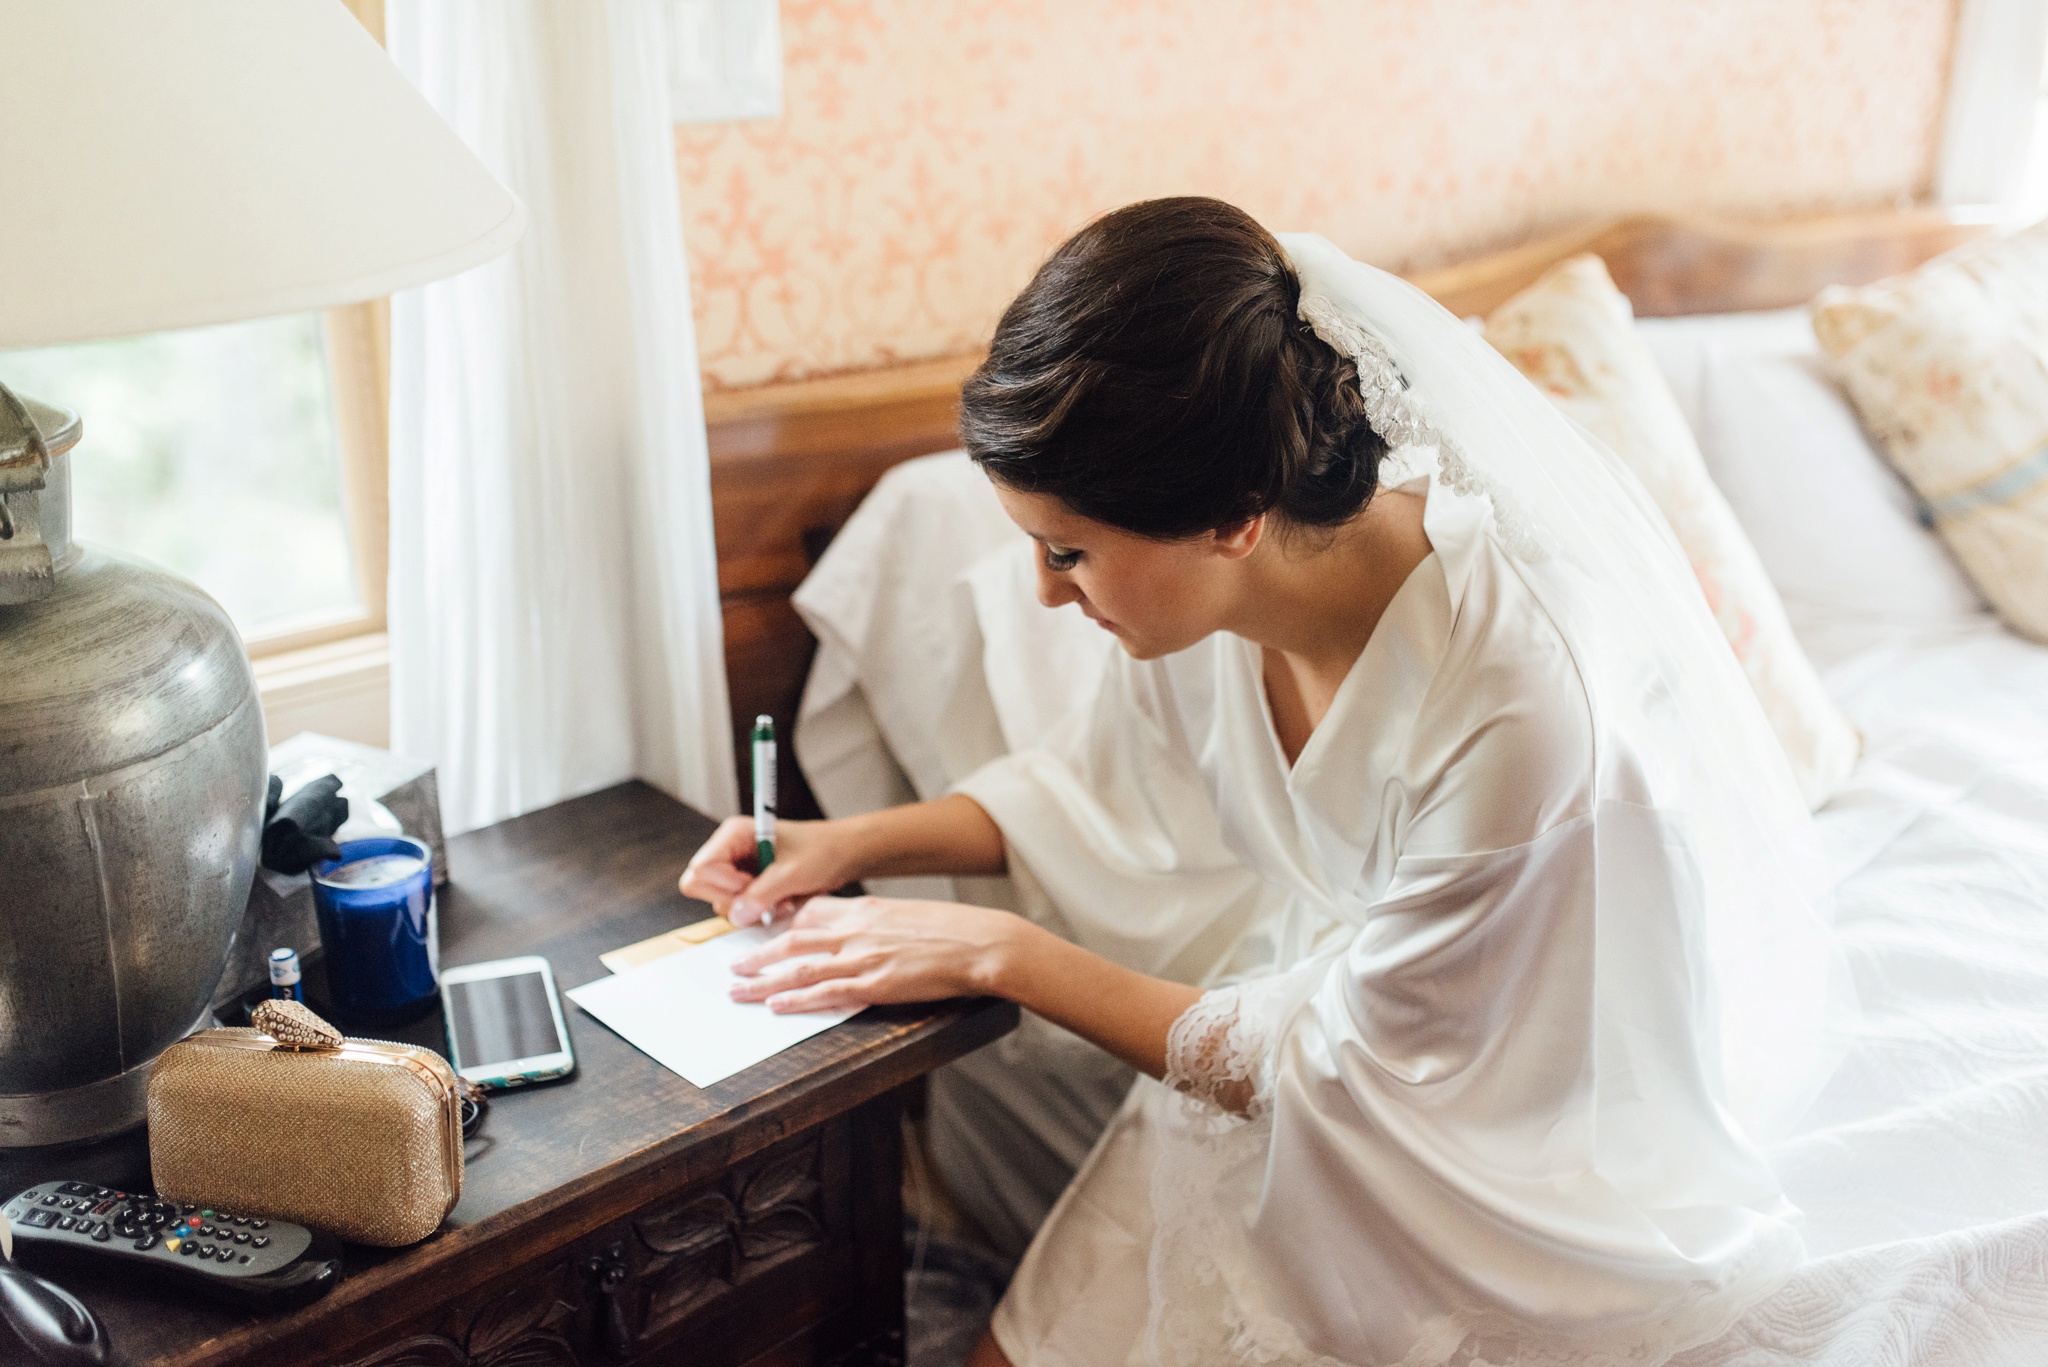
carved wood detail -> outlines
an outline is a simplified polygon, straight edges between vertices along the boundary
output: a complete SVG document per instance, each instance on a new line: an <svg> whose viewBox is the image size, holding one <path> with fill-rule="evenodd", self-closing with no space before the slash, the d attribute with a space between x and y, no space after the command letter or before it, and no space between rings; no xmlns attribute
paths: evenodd
<svg viewBox="0 0 2048 1367"><path fill-rule="evenodd" d="M349 1367L577 1367L579 1357L571 1336L585 1295L567 1260L547 1266L507 1287L493 1288L471 1302L460 1302L444 1311L439 1332L414 1334L355 1361Z"/></svg>
<svg viewBox="0 0 2048 1367"><path fill-rule="evenodd" d="M349 1363L348 1367L576 1367L579 1363L629 1361L700 1312L713 1310L760 1273L831 1241L822 1177L825 1130L813 1130L733 1168L716 1183L653 1203L574 1246L575 1252L533 1274L456 1301L442 1311L429 1332L415 1332Z"/></svg>
<svg viewBox="0 0 2048 1367"><path fill-rule="evenodd" d="M610 1292L606 1324L627 1331L627 1338L606 1345L620 1355L641 1341L664 1336L697 1311L722 1298L785 1255L827 1243L819 1177L820 1146L816 1136L757 1165L734 1170L715 1187L697 1191L635 1216L631 1221L633 1240L616 1250L627 1271Z"/></svg>

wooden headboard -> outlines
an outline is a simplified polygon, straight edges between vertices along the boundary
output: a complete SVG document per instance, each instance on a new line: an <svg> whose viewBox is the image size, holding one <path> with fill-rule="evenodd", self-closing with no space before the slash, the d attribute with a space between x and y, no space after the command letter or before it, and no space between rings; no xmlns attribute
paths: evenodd
<svg viewBox="0 0 2048 1367"><path fill-rule="evenodd" d="M880 474L901 460L957 446L958 390L978 358L968 355L850 376L705 395L729 692L743 792L747 785L747 733L754 715L768 713L788 737L815 644L790 604L790 594ZM1829 283L1863 283L1908 269L1984 231L1939 209L1763 221L1638 216L1598 223L1410 278L1461 316L1486 313L1562 259L1587 251L1599 254L1641 317L1797 306ZM815 803L794 766L793 747L784 743L780 789L782 810L791 817L815 814Z"/></svg>

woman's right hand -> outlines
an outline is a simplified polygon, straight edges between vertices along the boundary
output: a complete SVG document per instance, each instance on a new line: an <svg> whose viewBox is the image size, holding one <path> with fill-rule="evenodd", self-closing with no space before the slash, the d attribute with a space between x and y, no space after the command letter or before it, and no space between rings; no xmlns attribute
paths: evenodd
<svg viewBox="0 0 2048 1367"><path fill-rule="evenodd" d="M810 897L835 892L861 875L854 841L845 821L778 821L774 863L759 875L751 871L756 855L754 824L750 816L729 817L691 859L678 884L682 894L705 901L734 924L744 926L794 912Z"/></svg>

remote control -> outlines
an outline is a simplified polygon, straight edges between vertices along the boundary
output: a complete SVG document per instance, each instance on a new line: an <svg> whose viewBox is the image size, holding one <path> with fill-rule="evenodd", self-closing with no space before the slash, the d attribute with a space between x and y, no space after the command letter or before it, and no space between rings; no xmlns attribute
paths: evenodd
<svg viewBox="0 0 2048 1367"><path fill-rule="evenodd" d="M241 1216L77 1181L49 1181L17 1194L0 1211L11 1224L17 1259L26 1264L65 1260L141 1270L189 1289L245 1307L296 1305L318 1298L340 1279L339 1241L294 1223Z"/></svg>

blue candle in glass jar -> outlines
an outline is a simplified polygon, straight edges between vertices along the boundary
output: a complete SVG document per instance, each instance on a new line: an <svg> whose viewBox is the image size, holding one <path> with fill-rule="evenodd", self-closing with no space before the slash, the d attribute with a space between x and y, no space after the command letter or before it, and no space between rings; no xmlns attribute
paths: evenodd
<svg viewBox="0 0 2048 1367"><path fill-rule="evenodd" d="M431 939L432 855L426 844L404 837L373 837L342 842L338 859L317 863L312 870L312 890L325 955L330 994L340 1009L394 1017L432 1003L438 990Z"/></svg>

